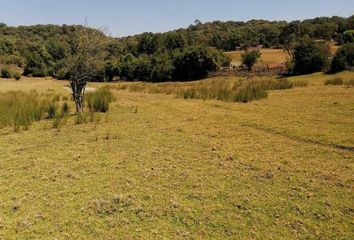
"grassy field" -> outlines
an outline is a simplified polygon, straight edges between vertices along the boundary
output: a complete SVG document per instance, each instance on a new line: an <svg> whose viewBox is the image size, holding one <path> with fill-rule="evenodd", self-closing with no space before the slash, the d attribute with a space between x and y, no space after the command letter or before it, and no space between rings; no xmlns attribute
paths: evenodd
<svg viewBox="0 0 354 240"><path fill-rule="evenodd" d="M256 67L259 66L265 66L269 65L271 68L279 66L279 64L285 63L287 59L289 56L287 52L285 50L281 49L262 49L261 52L262 54L260 60L257 62ZM241 55L245 51L234 51L232 52L226 52L226 56L227 55L231 57L231 64L235 66L239 66L242 64Z"/></svg>
<svg viewBox="0 0 354 240"><path fill-rule="evenodd" d="M153 94L116 89L125 88L119 83L109 84L116 98L107 114L99 114L100 121L76 126L73 115L60 131L51 127L51 120L43 120L33 123L28 130L16 133L10 128L0 129L0 239L349 239L353 239L354 199L353 189L354 145L354 87L340 86L323 86L326 80L339 77L346 81L354 78L354 73L347 72L334 75L318 74L289 78L290 81L308 80L308 87L269 91L268 98L246 104L208 100L187 100L178 98L173 94ZM35 89L39 94L58 94L69 97L65 82L46 79L23 78L19 81L9 80L0 80L0 92L15 90L30 91ZM97 88L106 84L90 83L90 87ZM180 83L181 87L201 83Z"/></svg>
<svg viewBox="0 0 354 240"><path fill-rule="evenodd" d="M289 54L283 49L262 49L261 52L261 57L256 64L255 67L264 67L268 66L271 68L277 67L280 65L285 63L289 57ZM227 54L231 59L231 64L235 66L239 66L242 64L241 55L245 51L233 51L231 52L226 52L226 56ZM331 51L334 56L339 47L337 46L331 46Z"/></svg>

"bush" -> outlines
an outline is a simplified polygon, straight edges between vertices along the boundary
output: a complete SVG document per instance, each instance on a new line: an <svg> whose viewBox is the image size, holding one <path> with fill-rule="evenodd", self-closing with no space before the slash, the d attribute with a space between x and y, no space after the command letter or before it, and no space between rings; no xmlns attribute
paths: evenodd
<svg viewBox="0 0 354 240"><path fill-rule="evenodd" d="M257 61L261 56L261 52L257 50L252 50L254 51L249 51L244 53L241 55L242 59L242 63L250 70L252 70L252 68Z"/></svg>
<svg viewBox="0 0 354 240"><path fill-rule="evenodd" d="M114 99L113 95L109 89L107 88L103 88L99 89L97 91L88 93L86 96L87 105L90 110L90 111L99 112L108 112L109 110L109 105Z"/></svg>
<svg viewBox="0 0 354 240"><path fill-rule="evenodd" d="M293 60L294 62L294 74L307 74L325 70L327 66L329 57L330 57L330 52L328 46L324 45L317 44L310 40L303 40L295 47Z"/></svg>
<svg viewBox="0 0 354 240"><path fill-rule="evenodd" d="M21 74L17 72L16 71L13 75L14 79L16 80L20 80L21 78Z"/></svg>
<svg viewBox="0 0 354 240"><path fill-rule="evenodd" d="M10 70L7 68L5 68L1 70L1 77L4 78L8 78L6 79L12 78L12 74Z"/></svg>
<svg viewBox="0 0 354 240"><path fill-rule="evenodd" d="M344 84L343 79L338 77L339 78L330 79L325 81L324 85L326 86L331 85L342 85Z"/></svg>
<svg viewBox="0 0 354 240"><path fill-rule="evenodd" d="M331 66L331 72L334 73L346 70L349 70L354 68L354 43L350 43L343 45L337 52L334 58L333 59Z"/></svg>

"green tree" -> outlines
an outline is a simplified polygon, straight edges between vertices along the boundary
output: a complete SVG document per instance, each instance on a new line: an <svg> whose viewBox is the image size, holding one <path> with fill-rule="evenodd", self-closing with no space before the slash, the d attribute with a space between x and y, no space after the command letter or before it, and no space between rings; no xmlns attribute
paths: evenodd
<svg viewBox="0 0 354 240"><path fill-rule="evenodd" d="M33 53L27 57L26 61L26 65L24 69L24 75L27 76L40 77L44 77L48 75L48 71L47 64L46 64L38 53Z"/></svg>
<svg viewBox="0 0 354 240"><path fill-rule="evenodd" d="M348 30L344 32L343 35L343 39L345 43L353 43L354 41L354 30Z"/></svg>
<svg viewBox="0 0 354 240"><path fill-rule="evenodd" d="M151 77L152 66L150 57L148 55L142 54L144 55L140 55L137 59L134 76L135 76L135 78L141 81L148 81L152 78Z"/></svg>
<svg viewBox="0 0 354 240"><path fill-rule="evenodd" d="M120 77L125 80L133 80L135 79L135 75L137 63L137 59L134 55L130 54L122 55L119 61Z"/></svg>
<svg viewBox="0 0 354 240"><path fill-rule="evenodd" d="M164 35L164 45L167 50L172 50L180 48L184 48L187 44L187 42L184 36L176 31L171 31L173 32L169 32Z"/></svg>
<svg viewBox="0 0 354 240"><path fill-rule="evenodd" d="M105 50L106 39L103 33L97 30L82 28L76 32L71 46L72 50L71 53L67 59L65 68L69 77L69 81L70 83L74 101L76 106L76 112L80 113L84 106L85 89L88 81L93 81L98 75L100 78L104 68L106 58L108 54Z"/></svg>
<svg viewBox="0 0 354 240"><path fill-rule="evenodd" d="M337 51L337 52L334 58L333 59L331 66L331 72L338 72L346 70L349 70L354 68L354 43L348 43L344 45Z"/></svg>
<svg viewBox="0 0 354 240"><path fill-rule="evenodd" d="M152 33L144 33L138 37L138 52L141 54L146 54L150 55L155 53L157 51L158 47L157 35L156 35Z"/></svg>
<svg viewBox="0 0 354 240"><path fill-rule="evenodd" d="M151 80L154 82L158 82L167 81L172 79L175 68L172 61L171 57L168 54L164 53L165 54L160 54L156 56L152 59L152 67L153 65L151 76Z"/></svg>
<svg viewBox="0 0 354 240"><path fill-rule="evenodd" d="M203 47L189 47L180 52L175 52L174 57L175 74L175 78L183 80L194 79L199 79L207 76L209 72L218 70L223 63L220 60L225 59L223 53L217 50L211 48Z"/></svg>
<svg viewBox="0 0 354 240"><path fill-rule="evenodd" d="M326 65L330 56L330 52L328 48L324 45L314 43L311 39L304 39L295 47L293 55L294 67L294 74L306 74L325 70Z"/></svg>
<svg viewBox="0 0 354 240"><path fill-rule="evenodd" d="M261 52L258 50L254 50L252 51L248 51L244 53L241 55L242 59L242 63L246 66L248 70L252 70L253 67L257 61L261 56Z"/></svg>

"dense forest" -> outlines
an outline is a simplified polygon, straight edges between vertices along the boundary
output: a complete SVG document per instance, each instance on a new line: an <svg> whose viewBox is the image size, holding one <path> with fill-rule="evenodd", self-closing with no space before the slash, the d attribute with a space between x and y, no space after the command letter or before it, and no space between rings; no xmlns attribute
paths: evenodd
<svg viewBox="0 0 354 240"><path fill-rule="evenodd" d="M210 72L218 70L223 66L227 66L230 60L224 55L222 51L231 51L237 49L246 49L251 46L263 45L265 47L295 49L297 44L304 39L331 41L339 45L353 42L354 36L354 15L348 18L338 17L322 17L301 21L286 22L278 21L253 20L246 22L223 22L219 21L204 23L196 20L194 24L185 29L180 29L164 33L145 33L138 35L120 38L114 38L101 33L105 41L106 59L100 70L100 74L92 80L105 81L111 81L117 78L128 80L160 81L197 79L205 76ZM9 66L17 66L23 70L23 74L29 76L51 76L61 79L67 78L64 68L67 57L71 54L73 39L78 31L83 26L53 25L42 25L13 27L0 23L0 62L3 69ZM98 30L87 28L89 32Z"/></svg>

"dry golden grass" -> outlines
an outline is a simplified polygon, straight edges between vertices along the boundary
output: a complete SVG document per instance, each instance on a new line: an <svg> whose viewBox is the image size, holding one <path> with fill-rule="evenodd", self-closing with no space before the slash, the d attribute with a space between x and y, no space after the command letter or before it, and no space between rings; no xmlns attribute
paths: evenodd
<svg viewBox="0 0 354 240"><path fill-rule="evenodd" d="M262 49L261 52L262 54L260 60L257 62L256 67L259 66L267 66L267 65L272 68L275 67L279 66L279 64L285 63L287 59L289 56L287 52L285 50L281 49ZM226 52L226 55L230 56L232 61L231 63L235 66L238 66L242 64L241 55L244 51L234 51L232 52Z"/></svg>
<svg viewBox="0 0 354 240"><path fill-rule="evenodd" d="M273 68L285 63L290 56L289 55L287 51L283 49L261 49L261 53L262 53L260 60L256 63L255 67L267 67ZM235 66L239 66L242 64L241 55L245 51L233 51L231 52L226 52L226 56L227 55L231 57L231 64ZM339 46L331 46L331 51L334 56L337 51L339 47Z"/></svg>
<svg viewBox="0 0 354 240"><path fill-rule="evenodd" d="M73 116L60 131L47 127L50 123L46 120L34 123L29 130L16 133L4 129L0 131L0 239L320 239L353 239L353 166L354 154L350 147L354 147L354 89L343 86L323 86L325 79L332 76L315 74L294 79L310 81L308 87L277 91L271 91L268 98L246 104L229 103L214 100L210 101L177 99L172 95L139 93L122 90L113 90L116 99L108 114L102 114L100 123L90 123L75 126ZM50 80L24 79L19 82L0 80L0 91L23 89L47 92L47 88L59 91L67 83ZM353 78L353 73L343 73L336 76L345 80ZM99 87L106 84L89 84L90 87Z"/></svg>

